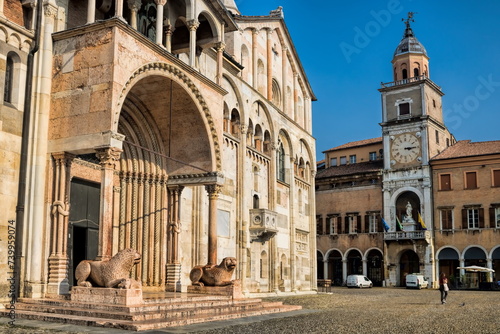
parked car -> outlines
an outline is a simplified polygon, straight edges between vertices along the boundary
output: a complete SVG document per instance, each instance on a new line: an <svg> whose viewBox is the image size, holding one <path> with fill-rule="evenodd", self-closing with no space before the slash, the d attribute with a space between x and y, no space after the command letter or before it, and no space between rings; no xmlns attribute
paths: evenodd
<svg viewBox="0 0 500 334"><path fill-rule="evenodd" d="M424 277L422 274L415 273L406 275L406 288L415 288L420 289L429 287L428 286L428 282Z"/></svg>
<svg viewBox="0 0 500 334"><path fill-rule="evenodd" d="M346 284L348 288L355 287L361 288L366 287L370 288L374 286L371 280L365 276L361 275L349 275L346 280Z"/></svg>

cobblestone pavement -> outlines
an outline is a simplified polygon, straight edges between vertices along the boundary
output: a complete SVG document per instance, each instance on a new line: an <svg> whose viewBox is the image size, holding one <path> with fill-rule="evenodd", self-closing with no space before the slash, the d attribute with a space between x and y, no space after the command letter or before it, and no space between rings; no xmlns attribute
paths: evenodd
<svg viewBox="0 0 500 334"><path fill-rule="evenodd" d="M438 290L408 290L400 288L383 288L361 289L334 288L331 293L327 294L272 298L290 304L302 305L304 309L313 311L306 314L278 318L267 320L257 317L255 322L250 323L231 321L217 325L215 329L201 330L210 326L188 326L178 331L149 331L145 333L197 333L201 334L250 333L375 333L473 333L496 334L500 333L500 292L476 291L450 291L447 304L441 305ZM31 334L56 333L55 329L31 328L10 328L0 324L0 332L11 334ZM61 334L88 333L96 333L91 328L75 327L76 331L56 332Z"/></svg>

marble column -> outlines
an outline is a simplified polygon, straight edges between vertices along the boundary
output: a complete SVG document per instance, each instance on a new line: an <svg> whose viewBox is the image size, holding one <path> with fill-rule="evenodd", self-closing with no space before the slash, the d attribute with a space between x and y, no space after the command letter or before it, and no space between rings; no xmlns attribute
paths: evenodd
<svg viewBox="0 0 500 334"><path fill-rule="evenodd" d="M115 0L115 17L117 17L123 20L123 0Z"/></svg>
<svg viewBox="0 0 500 334"><path fill-rule="evenodd" d="M141 4L141 0L128 0L128 9L129 7L131 13L130 16L130 25L132 28L137 30L138 29L137 22L137 16L139 9L140 11ZM96 0L92 0L94 1Z"/></svg>
<svg viewBox="0 0 500 334"><path fill-rule="evenodd" d="M288 48L284 45L282 45L282 98L282 111L287 115L289 115L288 106L289 100L288 102L287 91L287 73L288 65L287 67L288 55Z"/></svg>
<svg viewBox="0 0 500 334"><path fill-rule="evenodd" d="M272 88L272 84L273 74L272 76L273 68L272 70L273 62L272 37L272 33L274 32L270 29L267 29L267 37L266 41L267 49L267 74L266 72L267 79L266 77L267 89L266 91L267 95L267 99L272 101L273 97Z"/></svg>
<svg viewBox="0 0 500 334"><path fill-rule="evenodd" d="M298 75L299 74L295 73L293 75L293 103L292 107L293 111L293 118L295 122L299 123L298 108L298 87L297 89L298 83Z"/></svg>
<svg viewBox="0 0 500 334"><path fill-rule="evenodd" d="M368 263L367 259L362 259L362 274L365 276L367 276L368 271L367 268L367 261Z"/></svg>
<svg viewBox="0 0 500 334"><path fill-rule="evenodd" d="M253 88L257 90L258 88L258 82L257 59L258 61L257 50L258 47L257 42L257 38L258 32L256 29L252 29L252 84Z"/></svg>
<svg viewBox="0 0 500 334"><path fill-rule="evenodd" d="M329 277L328 266L328 259L324 259L322 260L323 264L324 279L330 279L333 283L333 277Z"/></svg>
<svg viewBox="0 0 500 334"><path fill-rule="evenodd" d="M216 83L220 85L222 84L223 62L223 53L225 48L225 44L223 42L219 42L216 44L217 56L217 66L216 79Z"/></svg>
<svg viewBox="0 0 500 334"><path fill-rule="evenodd" d="M115 164L119 161L122 150L114 147L103 147L96 149L96 156L99 158L101 166L101 179L100 202L99 242L97 260L111 259L112 241L113 215L113 209L114 187L113 188Z"/></svg>
<svg viewBox="0 0 500 334"><path fill-rule="evenodd" d="M0 0L0 16L4 17L3 9L4 7L4 0Z"/></svg>
<svg viewBox="0 0 500 334"><path fill-rule="evenodd" d="M180 223L180 198L184 186L169 186L168 189L169 198L168 211L168 245L169 249L168 256L168 263L179 263L179 245Z"/></svg>
<svg viewBox="0 0 500 334"><path fill-rule="evenodd" d="M67 275L68 267L67 241L69 217L69 193L71 164L75 156L64 152L51 154L54 160L54 179L53 192L54 196L52 204L51 215L52 215L49 265L49 277L47 291L48 295L69 294L69 284Z"/></svg>
<svg viewBox="0 0 500 334"><path fill-rule="evenodd" d="M191 20L187 22L190 33L189 50L189 64L191 67L195 67L196 61L196 33L197 29L199 26L199 22L196 20Z"/></svg>
<svg viewBox="0 0 500 334"><path fill-rule="evenodd" d="M217 202L219 195L222 190L222 185L212 184L205 186L209 199L208 239L208 265L217 265Z"/></svg>
<svg viewBox="0 0 500 334"><path fill-rule="evenodd" d="M164 45L162 44L163 32L163 22L164 6L167 2L167 0L155 0L155 2L157 6L156 29L156 43L160 45Z"/></svg>
<svg viewBox="0 0 500 334"><path fill-rule="evenodd" d="M171 46L172 36L174 29L172 25L168 24L169 25L166 25L164 29L165 37L165 45L164 45L168 52L171 52Z"/></svg>
<svg viewBox="0 0 500 334"><path fill-rule="evenodd" d="M347 277L347 261L348 263L347 259L342 259L342 274L343 282L346 281Z"/></svg>
<svg viewBox="0 0 500 334"><path fill-rule="evenodd" d="M95 22L95 14L96 4L96 0L88 0L87 17L87 24L89 24Z"/></svg>

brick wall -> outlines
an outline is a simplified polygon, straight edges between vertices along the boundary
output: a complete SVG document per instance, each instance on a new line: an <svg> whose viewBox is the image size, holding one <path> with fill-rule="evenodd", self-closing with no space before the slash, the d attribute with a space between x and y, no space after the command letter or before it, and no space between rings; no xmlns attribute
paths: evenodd
<svg viewBox="0 0 500 334"><path fill-rule="evenodd" d="M23 11L22 7L21 0L4 0L4 14L6 18L15 23L19 25L24 27Z"/></svg>

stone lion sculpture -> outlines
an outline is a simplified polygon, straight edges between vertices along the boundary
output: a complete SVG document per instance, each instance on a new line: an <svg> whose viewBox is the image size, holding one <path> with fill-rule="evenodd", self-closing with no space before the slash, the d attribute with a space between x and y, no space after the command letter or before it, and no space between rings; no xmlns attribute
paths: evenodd
<svg viewBox="0 0 500 334"><path fill-rule="evenodd" d="M75 272L75 276L78 286L89 287L96 286L101 287L112 288L135 289L140 288L140 282L129 278L130 271L134 265L140 262L141 256L136 250L129 248L122 250L116 254L109 260L96 261L90 260L81 261L78 265Z"/></svg>
<svg viewBox="0 0 500 334"><path fill-rule="evenodd" d="M192 285L205 286L223 286L232 285L235 283L231 279L234 270L237 264L236 258L232 257L225 257L219 265L196 266L191 270L190 274L190 278L192 282Z"/></svg>

